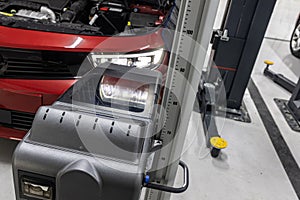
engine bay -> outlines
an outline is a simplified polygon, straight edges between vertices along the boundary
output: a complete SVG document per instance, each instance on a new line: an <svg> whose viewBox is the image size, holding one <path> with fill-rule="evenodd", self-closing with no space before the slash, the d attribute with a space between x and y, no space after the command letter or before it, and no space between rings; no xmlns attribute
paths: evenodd
<svg viewBox="0 0 300 200"><path fill-rule="evenodd" d="M174 4L174 0L0 0L0 25L21 28L57 32L92 35L113 35L121 33L125 31L128 32L140 29L146 29L158 27L162 25L170 12L169 12Z"/></svg>

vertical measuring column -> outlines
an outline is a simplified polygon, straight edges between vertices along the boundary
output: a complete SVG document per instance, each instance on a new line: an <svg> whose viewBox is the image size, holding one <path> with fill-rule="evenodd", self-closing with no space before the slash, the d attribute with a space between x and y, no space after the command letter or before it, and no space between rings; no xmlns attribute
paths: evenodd
<svg viewBox="0 0 300 200"><path fill-rule="evenodd" d="M163 122L160 138L163 142L163 148L156 156L154 162L154 169L158 169L155 175L155 181L168 185L173 185L177 173L178 165L182 152L190 118L195 100L196 94L200 80L202 68L204 64L208 47L219 2L219 0L177 0L177 6L180 6L176 33L174 39L170 62L167 75L166 88L163 98L163 105L165 112L161 114L160 122ZM170 198L170 194L161 192L154 190L147 190L145 200L166 200Z"/></svg>

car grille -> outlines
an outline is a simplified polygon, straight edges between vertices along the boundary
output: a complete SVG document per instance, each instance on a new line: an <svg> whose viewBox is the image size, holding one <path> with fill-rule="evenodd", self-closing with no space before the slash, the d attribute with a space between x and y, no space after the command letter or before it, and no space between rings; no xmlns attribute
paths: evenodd
<svg viewBox="0 0 300 200"><path fill-rule="evenodd" d="M78 73L79 69L84 73L85 73L82 66L88 54L89 53L83 52L67 52L55 51L33 50L6 48L0 47L0 78L27 79L48 79L52 80L59 79L73 79L79 77ZM87 66L87 72L92 66L88 63L83 66Z"/></svg>
<svg viewBox="0 0 300 200"><path fill-rule="evenodd" d="M37 61L28 61L19 59L16 59L12 60L7 60L5 64L0 72L0 77L15 78L39 78L43 79L52 78L74 78L75 75L71 72L68 66L58 63L45 63Z"/></svg>
<svg viewBox="0 0 300 200"><path fill-rule="evenodd" d="M32 125L34 118L35 114L31 113L22 112L18 111L10 111L11 113L11 123L9 124L1 123L0 125L2 125L6 127L22 130L24 130L26 131L30 129Z"/></svg>
<svg viewBox="0 0 300 200"><path fill-rule="evenodd" d="M12 124L13 128L15 128L23 130L29 130L31 128L34 118L35 114L30 113L26 113L22 112L12 111Z"/></svg>

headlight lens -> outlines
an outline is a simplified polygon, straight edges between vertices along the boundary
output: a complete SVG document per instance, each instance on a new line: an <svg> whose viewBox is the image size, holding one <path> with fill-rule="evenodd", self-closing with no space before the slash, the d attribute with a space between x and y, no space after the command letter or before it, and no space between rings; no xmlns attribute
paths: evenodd
<svg viewBox="0 0 300 200"><path fill-rule="evenodd" d="M112 55L107 54L103 54L91 53L90 57L94 66L96 67L103 63L108 62L115 64L128 66L133 67L142 68L146 68L155 69L160 62L161 64L164 55L164 51L163 49L159 49L154 51L141 53L133 54L110 54Z"/></svg>
<svg viewBox="0 0 300 200"><path fill-rule="evenodd" d="M134 81L117 78L109 76L103 76L103 77L100 83L99 90L99 95L101 99L104 103L107 103L112 105L116 105L128 107L144 110L148 98L149 92L149 85L141 85L143 84L135 81Z"/></svg>

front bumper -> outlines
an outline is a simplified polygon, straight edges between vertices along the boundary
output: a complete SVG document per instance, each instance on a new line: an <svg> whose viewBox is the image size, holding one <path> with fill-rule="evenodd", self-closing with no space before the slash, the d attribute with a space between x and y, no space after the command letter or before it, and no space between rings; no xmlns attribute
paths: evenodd
<svg viewBox="0 0 300 200"><path fill-rule="evenodd" d="M34 115L40 106L45 105L50 105L63 93L72 85L77 81L75 79L71 80L32 80L10 79L0 79L0 111L2 111L0 115L0 137L11 139L22 139L30 127L33 120Z"/></svg>

